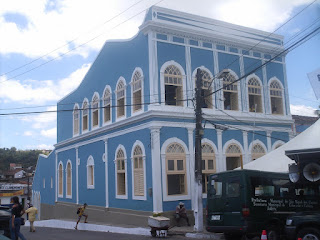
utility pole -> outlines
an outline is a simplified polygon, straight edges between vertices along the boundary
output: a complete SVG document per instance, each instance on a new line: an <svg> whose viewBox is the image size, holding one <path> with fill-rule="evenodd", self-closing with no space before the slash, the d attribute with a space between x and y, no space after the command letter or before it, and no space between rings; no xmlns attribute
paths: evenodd
<svg viewBox="0 0 320 240"><path fill-rule="evenodd" d="M201 95L202 85L202 79L203 73L198 67L196 77L196 104L195 111L196 119L195 142L195 193L196 191L195 206L194 212L195 218L195 230L199 232L203 231L203 213L202 190L202 154L201 139L203 135L202 120L202 104L203 100Z"/></svg>

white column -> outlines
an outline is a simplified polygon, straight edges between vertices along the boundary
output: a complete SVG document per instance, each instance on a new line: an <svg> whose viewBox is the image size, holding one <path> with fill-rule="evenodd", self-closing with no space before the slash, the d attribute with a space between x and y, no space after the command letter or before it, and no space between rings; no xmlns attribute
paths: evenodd
<svg viewBox="0 0 320 240"><path fill-rule="evenodd" d="M192 98L194 86L192 76L191 62L191 58L190 47L186 46L188 47L185 47L186 65L186 80L187 84L186 89L186 95L189 100L188 102L187 100L187 108L190 104L190 107L193 107L192 101L191 101L193 97Z"/></svg>
<svg viewBox="0 0 320 240"><path fill-rule="evenodd" d="M267 148L268 152L272 151L271 135L272 132L271 131L267 131Z"/></svg>
<svg viewBox="0 0 320 240"><path fill-rule="evenodd" d="M264 103L265 113L267 114L271 114L270 107L270 100L268 84L267 73L266 66L265 64L262 68L263 81ZM262 64L266 63L265 62L263 59Z"/></svg>
<svg viewBox="0 0 320 240"><path fill-rule="evenodd" d="M152 127L151 130L151 145L152 167L152 181L153 203L153 212L163 212L162 197L162 189L161 172L162 174L161 167L160 145L160 127Z"/></svg>
<svg viewBox="0 0 320 240"><path fill-rule="evenodd" d="M104 141L105 147L105 151L104 155L103 160L105 164L105 189L106 207L107 209L109 206L109 196L108 191L109 193L108 182L108 139L105 139Z"/></svg>
<svg viewBox="0 0 320 240"><path fill-rule="evenodd" d="M248 112L248 97L246 89L247 85L246 82L246 78L245 78L240 81L240 86L241 98L242 98L241 100L242 106L241 110L245 112ZM240 73L241 77L245 75L244 64L243 55L240 55L239 59L240 69Z"/></svg>
<svg viewBox="0 0 320 240"><path fill-rule="evenodd" d="M148 35L149 63L149 74L150 94L150 103L154 103L159 101L158 88L158 70L157 51L157 43L154 32L149 32ZM148 106L152 107L152 104Z"/></svg>
<svg viewBox="0 0 320 240"><path fill-rule="evenodd" d="M223 157L223 152L222 135L222 130L216 129L217 135L218 151L218 155L216 165L217 163L217 172L221 172L226 170L226 164Z"/></svg>
<svg viewBox="0 0 320 240"><path fill-rule="evenodd" d="M55 202L57 202L58 196L58 175L57 166L58 158L58 154L55 150Z"/></svg>
<svg viewBox="0 0 320 240"><path fill-rule="evenodd" d="M190 156L189 167L190 171L189 177L191 185L191 202L192 210L196 209L195 208L195 202L196 200L194 180L195 178L195 160L194 145L194 141L193 134L194 128L188 128L188 134L189 150Z"/></svg>
<svg viewBox="0 0 320 240"><path fill-rule="evenodd" d="M79 204L79 176L78 167L80 163L79 157L78 154L78 148L76 148L76 204Z"/></svg>
<svg viewBox="0 0 320 240"><path fill-rule="evenodd" d="M248 153L249 155L248 148L248 135L247 131L242 131L243 135L243 146L244 150L243 157L243 164L245 164L249 162L249 160Z"/></svg>

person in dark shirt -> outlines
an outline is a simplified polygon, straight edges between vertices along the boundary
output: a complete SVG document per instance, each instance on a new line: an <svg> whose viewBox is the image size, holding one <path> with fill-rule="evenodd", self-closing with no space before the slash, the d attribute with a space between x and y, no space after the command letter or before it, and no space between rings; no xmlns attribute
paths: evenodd
<svg viewBox="0 0 320 240"><path fill-rule="evenodd" d="M19 198L16 196L11 199L11 200L13 204L11 212L11 216L9 224L11 234L11 238L12 240L16 240L16 237L20 237L22 240L26 240L26 239L20 231L21 221L21 217L24 213L24 212L23 208L19 202Z"/></svg>

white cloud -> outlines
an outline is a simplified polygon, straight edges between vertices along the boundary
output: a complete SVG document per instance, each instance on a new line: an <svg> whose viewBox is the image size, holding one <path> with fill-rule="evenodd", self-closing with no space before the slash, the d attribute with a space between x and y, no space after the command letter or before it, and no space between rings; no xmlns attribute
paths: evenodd
<svg viewBox="0 0 320 240"><path fill-rule="evenodd" d="M91 65L92 64L84 64L81 68L72 73L66 78L54 81L52 80L45 80L41 81L31 80L22 81L16 80L6 80L5 76L0 79L1 84L0 94L2 101L9 101L18 102L31 105L38 104L44 104L49 101L57 101L66 95L77 87L80 83L87 72Z"/></svg>
<svg viewBox="0 0 320 240"><path fill-rule="evenodd" d="M31 149L46 150L52 150L54 148L53 145L43 144L40 144L36 145L27 145L22 148L25 149Z"/></svg>
<svg viewBox="0 0 320 240"><path fill-rule="evenodd" d="M56 11L46 11L47 0L39 0L30 2L23 0L1 0L0 19L1 53L7 54L12 53L20 53L29 57L37 57L50 53L46 56L56 57L74 48L68 43L73 40L73 45L78 46L86 42L86 44L72 53L86 56L91 49L99 50L106 40L112 38L128 38L134 35L138 31L138 27L142 22L144 14L140 14L127 22L118 26L121 23L127 20L143 10L158 2L149 0L138 4L125 13L110 21L108 21L137 2L133 0L119 0L115 1L95 0L83 0L79 1L71 0L64 0ZM291 16L293 8L300 5L309 3L313 0L261 0L257 1L247 0L202 0L194 1L177 0L173 1L165 1L158 4L161 6L229 22L236 24L268 31L272 31ZM24 15L28 21L28 27L24 29L20 29L15 23L5 21L3 14L12 12ZM61 48L51 52L58 47Z"/></svg>
<svg viewBox="0 0 320 240"><path fill-rule="evenodd" d="M42 130L41 133L42 136L50 138L56 138L57 133L57 129L56 127L51 129L46 130Z"/></svg>
<svg viewBox="0 0 320 240"><path fill-rule="evenodd" d="M23 135L26 136L32 136L33 135L32 131L25 131Z"/></svg>
<svg viewBox="0 0 320 240"><path fill-rule="evenodd" d="M316 115L314 111L317 110L312 107L303 105L290 105L290 110L292 115L296 115L309 116L315 117Z"/></svg>

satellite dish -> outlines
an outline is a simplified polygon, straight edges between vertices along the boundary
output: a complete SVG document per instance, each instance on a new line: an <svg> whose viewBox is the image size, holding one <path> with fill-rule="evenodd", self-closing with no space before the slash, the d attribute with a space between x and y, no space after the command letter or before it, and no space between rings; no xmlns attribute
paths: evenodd
<svg viewBox="0 0 320 240"><path fill-rule="evenodd" d="M315 182L319 180L320 180L320 165L316 163L308 163L303 169L303 174L304 176L308 181Z"/></svg>
<svg viewBox="0 0 320 240"><path fill-rule="evenodd" d="M298 182L299 178L300 180L300 175L298 165L294 163L290 165L289 166L289 177L290 181L294 183Z"/></svg>

